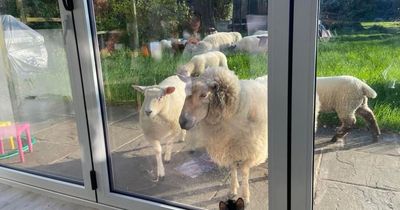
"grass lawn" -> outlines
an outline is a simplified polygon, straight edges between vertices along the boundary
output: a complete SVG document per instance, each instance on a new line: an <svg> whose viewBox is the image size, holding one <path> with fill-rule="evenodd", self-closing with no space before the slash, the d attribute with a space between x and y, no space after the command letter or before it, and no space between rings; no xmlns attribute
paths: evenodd
<svg viewBox="0 0 400 210"><path fill-rule="evenodd" d="M379 124L383 130L400 131L400 26L399 22L365 22L361 24L365 30L351 31L336 31L336 36L327 42L318 43L317 62L317 76L346 75L355 76L365 81L378 93L378 98L368 101L375 113ZM131 89L131 84L150 85L156 84L174 73L177 66L188 61L180 57L166 56L160 61L156 61L150 58L140 57L132 58L128 51L119 51L106 58L102 58L102 66L105 90L105 97L108 104L135 103L139 95ZM242 79L253 78L267 74L267 57L262 55L228 54L228 66ZM333 114L322 114L319 122L323 125L333 126L338 124L337 117Z"/></svg>
<svg viewBox="0 0 400 210"><path fill-rule="evenodd" d="M339 35L327 42L319 42L317 54L317 76L350 75L360 78L372 87L378 94L377 99L370 99L369 103L378 119L379 126L384 130L400 131L400 39L400 26L399 22L374 22L370 23L361 23L366 30L355 32L337 31ZM338 121L335 115L327 114L321 116L320 121L322 124L333 125L337 125Z"/></svg>

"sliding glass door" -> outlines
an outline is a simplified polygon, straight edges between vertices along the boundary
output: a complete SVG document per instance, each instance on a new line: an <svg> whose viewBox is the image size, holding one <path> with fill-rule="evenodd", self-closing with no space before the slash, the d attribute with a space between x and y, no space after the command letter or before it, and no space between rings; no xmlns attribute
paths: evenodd
<svg viewBox="0 0 400 210"><path fill-rule="evenodd" d="M96 142L95 167L102 185L98 191L99 202L125 208L150 209L199 208L216 209L229 199L243 198L247 209L268 209L269 174L274 170L280 170L286 163L277 157L288 153L275 153L275 163L271 169L268 147L271 141L267 139L267 123L272 121L267 114L268 106L267 97L279 98L280 104L273 103L273 116L287 116L287 69L288 23L280 23L281 18L288 20L288 9L275 2L271 17L268 13L269 1L145 1L137 0L115 1L98 1L89 2L92 34L96 57L98 85L100 93L101 117L103 124L98 126L99 136L104 137L103 142ZM220 91L226 91L222 103L228 103L234 96L237 110L225 111L224 122L217 121L212 125L212 110L192 122L184 117L197 111L186 107L197 96L206 104L210 97L216 97L205 75L213 74L218 67L222 74L227 74L235 85L235 90L221 87ZM277 121L272 126L274 138L273 148L287 149L285 145L287 128L284 121ZM189 89L196 91L197 86L184 83L176 74L188 76L199 85L203 81L206 89L204 94L191 94L184 91ZM267 93L269 74L274 79L272 92ZM269 63L271 55L276 61ZM226 135L215 136L227 131ZM223 81L226 76L219 76ZM287 200L283 197L277 200ZM282 177L286 176L282 170Z"/></svg>
<svg viewBox="0 0 400 210"><path fill-rule="evenodd" d="M339 1L334 7L327 1L320 1L320 16L317 68L317 90L321 103L318 131L316 135L314 155L314 209L332 209L336 208L359 209L395 209L400 208L400 118L399 99L400 89L398 83L400 79L399 59L400 51L400 42L399 1L373 1L359 4L355 1L345 2ZM328 91L337 96L342 96L342 102L348 111L337 110L335 115L327 111L326 95L331 94L324 91ZM325 85L335 79L345 82L342 87L334 89L325 90ZM335 126L340 127L335 131Z"/></svg>
<svg viewBox="0 0 400 210"><path fill-rule="evenodd" d="M91 158L85 106L82 87L81 70L78 55L74 25L73 12L67 11L61 2L53 1L6 1L0 8L0 138L0 178L64 193L74 196L91 200L95 199L93 190L90 184Z"/></svg>

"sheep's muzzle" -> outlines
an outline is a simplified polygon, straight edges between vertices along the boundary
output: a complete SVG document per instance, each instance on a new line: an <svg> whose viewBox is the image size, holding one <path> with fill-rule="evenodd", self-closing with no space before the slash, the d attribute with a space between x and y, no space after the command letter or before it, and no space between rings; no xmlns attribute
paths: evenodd
<svg viewBox="0 0 400 210"><path fill-rule="evenodd" d="M179 120L180 127L183 129L188 130L189 130L194 127L196 123L195 122L194 118L188 116L187 114L181 113Z"/></svg>

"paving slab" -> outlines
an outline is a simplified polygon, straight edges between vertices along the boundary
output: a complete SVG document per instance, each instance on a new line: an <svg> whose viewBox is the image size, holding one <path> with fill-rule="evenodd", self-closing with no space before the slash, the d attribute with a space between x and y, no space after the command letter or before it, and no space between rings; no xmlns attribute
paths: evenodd
<svg viewBox="0 0 400 210"><path fill-rule="evenodd" d="M46 129L43 129L39 131L34 133L33 135L36 139L41 141L42 143L46 142L50 144L70 145L77 146L79 145L79 140L77 134L77 128L76 124L75 119L71 118L64 121L60 122L55 126L51 126Z"/></svg>
<svg viewBox="0 0 400 210"><path fill-rule="evenodd" d="M335 131L323 128L317 135L315 147L314 164L314 209L400 209L400 135L395 133L383 133L379 141L375 143L371 141L370 133L364 129L354 129L346 138L345 144L337 143L333 144L329 142Z"/></svg>
<svg viewBox="0 0 400 210"><path fill-rule="evenodd" d="M220 168L214 164L212 170L204 173L197 177L192 178L183 174L178 170L179 166L193 160L195 161L206 156L204 149L199 148L193 153L189 152L191 147L184 142L174 142L172 158L170 162L165 164L166 176L162 181L155 182L155 169L156 163L152 147L151 148L142 136L114 152L112 152L112 159L114 186L118 190L126 192L137 193L143 195L153 196L162 199L192 205L209 209L217 209L219 201L227 199L229 184L229 171L224 168ZM252 169L251 174L250 184L252 195L252 202L248 209L266 209L267 203L268 192L267 181L267 170L266 163Z"/></svg>
<svg viewBox="0 0 400 210"><path fill-rule="evenodd" d="M332 181L321 180L318 184L316 195L314 202L314 209L317 210L391 210L400 209L400 193L398 192L387 190L381 190L369 187L350 184L340 182Z"/></svg>

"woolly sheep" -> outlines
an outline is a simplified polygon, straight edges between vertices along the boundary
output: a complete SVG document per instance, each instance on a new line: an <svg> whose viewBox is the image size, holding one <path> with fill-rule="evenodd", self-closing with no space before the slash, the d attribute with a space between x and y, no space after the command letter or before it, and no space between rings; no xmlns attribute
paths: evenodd
<svg viewBox="0 0 400 210"><path fill-rule="evenodd" d="M207 36L201 41L195 44L187 44L183 53L191 55L195 55L210 51L216 51L223 50L232 46L242 38L241 34L237 32L220 32L212 34L211 34Z"/></svg>
<svg viewBox="0 0 400 210"><path fill-rule="evenodd" d="M207 42L211 44L213 50L218 50L226 48L231 46L243 38L239 32L218 32L220 33L211 34L205 37L202 41Z"/></svg>
<svg viewBox="0 0 400 210"><path fill-rule="evenodd" d="M315 101L314 116L314 132L318 131L317 130L318 124L318 118L320 110L320 102L318 93L316 93L315 96Z"/></svg>
<svg viewBox="0 0 400 210"><path fill-rule="evenodd" d="M245 52L250 53L266 53L268 49L268 35L250 35L252 36L247 36L242 38L241 40L237 42L234 49L236 50Z"/></svg>
<svg viewBox="0 0 400 210"><path fill-rule="evenodd" d="M176 139L182 134L182 140L184 140L185 131L181 129L178 121L185 98L185 84L175 75L167 78L158 85L150 86L144 86L132 85L133 88L142 93L144 93L144 101L140 111L139 122L144 134L145 139L154 147L157 164L157 178L164 178L165 172L162 157L162 151L161 142L166 142L166 149L164 157L165 162L171 160L172 141Z"/></svg>
<svg viewBox="0 0 400 210"><path fill-rule="evenodd" d="M179 120L180 125L184 129L192 129L195 125L206 149L212 160L222 167L230 167L231 178L230 195L236 195L239 185L237 177L237 169L240 168L242 175L242 179L243 197L246 202L250 202L249 179L249 173L251 168L266 161L268 153L267 132L267 84L252 80L239 80L237 76L227 68L219 67L207 68L205 72L197 78L181 76L179 77L186 82L186 91L187 96Z"/></svg>
<svg viewBox="0 0 400 210"><path fill-rule="evenodd" d="M362 117L369 125L372 131L373 140L377 141L380 134L380 130L373 112L368 106L368 98L374 98L378 95L374 90L361 80L352 76L335 76L331 77L318 77L316 86L320 104L320 113L327 112L336 112L342 124L331 141L334 142L346 136L356 122L356 114Z"/></svg>
<svg viewBox="0 0 400 210"><path fill-rule="evenodd" d="M209 52L194 56L189 62L179 67L177 73L180 74L189 76L192 75L198 75L202 74L207 67L221 66L222 67L228 67L227 63L227 59L225 55L221 52L217 51L211 51L213 52Z"/></svg>

